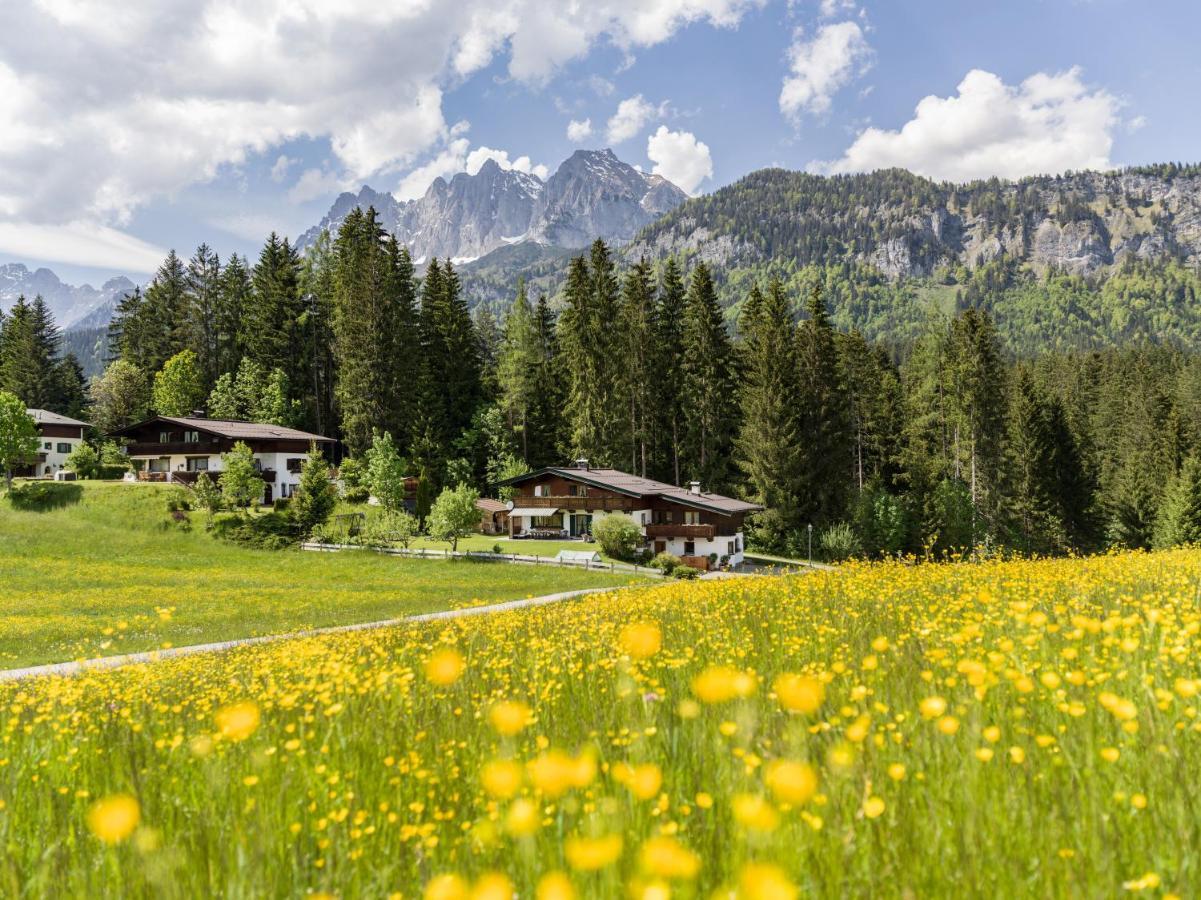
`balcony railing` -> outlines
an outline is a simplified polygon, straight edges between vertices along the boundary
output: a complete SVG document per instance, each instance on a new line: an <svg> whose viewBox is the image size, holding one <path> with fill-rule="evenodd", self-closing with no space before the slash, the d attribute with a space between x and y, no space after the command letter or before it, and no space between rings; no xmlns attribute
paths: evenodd
<svg viewBox="0 0 1201 900"><path fill-rule="evenodd" d="M608 511L617 510L628 511L646 507L646 502L633 498L613 498L578 496L517 496L513 498L514 506L520 507L600 511Z"/></svg>
<svg viewBox="0 0 1201 900"><path fill-rule="evenodd" d="M716 531L716 526L707 524L658 524L645 526L646 538L676 538L703 539L710 540L714 538Z"/></svg>
<svg viewBox="0 0 1201 900"><path fill-rule="evenodd" d="M213 455L219 453L217 441L206 441L204 442L134 443L127 446L126 453L130 456L136 456L203 455Z"/></svg>

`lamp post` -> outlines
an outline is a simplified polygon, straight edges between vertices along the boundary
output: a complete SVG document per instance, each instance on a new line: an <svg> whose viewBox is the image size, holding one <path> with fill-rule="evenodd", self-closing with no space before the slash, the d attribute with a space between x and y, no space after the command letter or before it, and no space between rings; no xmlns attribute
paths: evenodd
<svg viewBox="0 0 1201 900"><path fill-rule="evenodd" d="M808 562L810 567L812 567L812 540L813 526L811 522L807 527L808 539Z"/></svg>

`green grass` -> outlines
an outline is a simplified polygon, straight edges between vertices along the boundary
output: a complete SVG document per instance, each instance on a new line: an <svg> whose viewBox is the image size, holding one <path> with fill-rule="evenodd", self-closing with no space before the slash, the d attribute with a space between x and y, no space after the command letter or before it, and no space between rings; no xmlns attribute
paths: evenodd
<svg viewBox="0 0 1201 900"><path fill-rule="evenodd" d="M204 532L202 514L193 512L194 530L163 529L167 488L156 485L81 483L74 503L44 512L16 510L0 497L0 668L84 658L390 618L466 605L507 600L586 587L627 584L630 575L478 562L409 560L361 552L329 554L254 550L216 540Z"/></svg>
<svg viewBox="0 0 1201 900"><path fill-rule="evenodd" d="M501 553L553 557L562 550L577 551L596 551L606 563L615 561L603 552L598 542L588 543L578 540L510 539L506 536L477 534L458 540L458 552L489 552L499 545ZM370 520L382 514L381 507L364 504L353 505L339 502L337 514L364 513ZM442 551L449 550L451 546L448 541L420 538L411 543L410 548Z"/></svg>

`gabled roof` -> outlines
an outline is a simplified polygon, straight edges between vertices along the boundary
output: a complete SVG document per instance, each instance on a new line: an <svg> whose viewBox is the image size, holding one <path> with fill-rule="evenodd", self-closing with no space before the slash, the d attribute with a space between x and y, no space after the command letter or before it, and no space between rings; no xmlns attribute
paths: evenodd
<svg viewBox="0 0 1201 900"><path fill-rule="evenodd" d="M484 512L493 513L503 512L508 510L507 504L502 501L490 498L478 498L475 504L478 509Z"/></svg>
<svg viewBox="0 0 1201 900"><path fill-rule="evenodd" d="M239 420L225 420L191 417L177 417L160 415L113 432L113 436L126 435L143 426L156 422L162 422L234 440L291 440L298 441L334 443L333 439L303 431L267 423L258 423Z"/></svg>
<svg viewBox="0 0 1201 900"><path fill-rule="evenodd" d="M48 424L81 427L86 428L90 427L90 423L85 422L42 409L27 409L27 414L34 419L37 424Z"/></svg>
<svg viewBox="0 0 1201 900"><path fill-rule="evenodd" d="M635 498L658 498L694 508L726 515L762 510L762 506L711 492L693 493L690 489L641 477L610 468L548 467L499 482L500 485L516 485L547 475L553 475L584 484L606 489Z"/></svg>

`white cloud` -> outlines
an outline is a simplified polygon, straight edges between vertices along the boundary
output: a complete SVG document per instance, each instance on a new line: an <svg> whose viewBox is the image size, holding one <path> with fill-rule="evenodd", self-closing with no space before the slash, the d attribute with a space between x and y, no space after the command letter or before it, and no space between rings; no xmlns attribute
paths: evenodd
<svg viewBox="0 0 1201 900"><path fill-rule="evenodd" d="M760 0L600 0L584 5L518 0L417 0L397 4L363 0L158 0L152 4L118 0L5 0L0 48L0 221L55 225L88 220L111 226L127 222L135 209L264 155L275 159L291 140L328 141L332 155L326 179L354 180L405 170L459 139L442 114L444 92L503 56L512 79L538 84L601 42L627 53L662 42L692 22L730 28ZM319 176L306 173L297 188L315 184Z"/></svg>
<svg viewBox="0 0 1201 900"><path fill-rule="evenodd" d="M821 0L819 8L821 17L830 18L855 10L856 6L855 0Z"/></svg>
<svg viewBox="0 0 1201 900"><path fill-rule="evenodd" d="M353 181L328 170L316 168L309 168L302 173L295 184L287 191L287 197L292 203L299 204L327 195L347 189L352 185Z"/></svg>
<svg viewBox="0 0 1201 900"><path fill-rule="evenodd" d="M502 170L514 170L528 174L532 174L541 179L545 179L549 173L547 166L539 164L533 164L529 156L521 156L511 161L507 151L494 149L481 145L466 156L464 170L471 175L475 175L487 160L491 159L497 162Z"/></svg>
<svg viewBox="0 0 1201 900"><path fill-rule="evenodd" d="M289 170L299 160L280 154L272 166L270 172L271 180L277 183L281 183L286 177Z"/></svg>
<svg viewBox="0 0 1201 900"><path fill-rule="evenodd" d="M636 136L646 125L663 112L663 108L655 106L647 101L642 95L638 94L620 102L615 113L608 121L606 134L608 143L612 145L619 144Z"/></svg>
<svg viewBox="0 0 1201 900"><path fill-rule="evenodd" d="M139 273L154 272L168 251L114 229L85 222L77 222L60 225L43 225L26 223L0 222L0 251L13 257L51 262L59 262Z"/></svg>
<svg viewBox="0 0 1201 900"><path fill-rule="evenodd" d="M802 34L798 33L789 50L790 74L785 78L779 98L779 107L784 114L796 120L803 112L819 114L829 110L833 95L870 68L873 53L859 24L851 21L821 26L812 40L805 41Z"/></svg>
<svg viewBox="0 0 1201 900"><path fill-rule="evenodd" d="M902 167L937 180L964 181L995 176L1010 178L1085 169L1107 169L1120 102L1105 90L1084 85L1079 68L1056 74L1036 73L1017 86L1006 85L996 74L972 69L959 84L956 97L927 96L918 103L914 117L897 132L871 127L861 132L840 160L812 165L814 170L835 173Z"/></svg>
<svg viewBox="0 0 1201 900"><path fill-rule="evenodd" d="M591 118L587 118L582 121L575 120L571 120L567 126L566 135L568 140L573 143L581 143L587 140L593 133Z"/></svg>
<svg viewBox="0 0 1201 900"><path fill-rule="evenodd" d="M702 181L713 176L713 165L709 148L705 143L698 141L693 133L681 131L670 131L666 126L660 125L656 132L648 138L647 155L655 164L652 172L669 180L689 194L694 194Z"/></svg>
<svg viewBox="0 0 1201 900"><path fill-rule="evenodd" d="M1147 124L1147 117L1142 115L1135 116L1125 123L1125 125L1127 132L1132 134L1144 128Z"/></svg>

